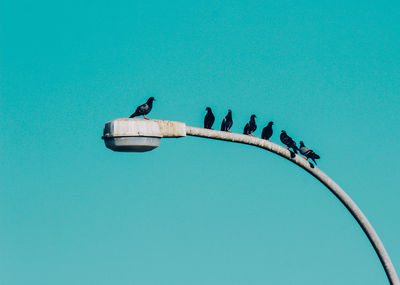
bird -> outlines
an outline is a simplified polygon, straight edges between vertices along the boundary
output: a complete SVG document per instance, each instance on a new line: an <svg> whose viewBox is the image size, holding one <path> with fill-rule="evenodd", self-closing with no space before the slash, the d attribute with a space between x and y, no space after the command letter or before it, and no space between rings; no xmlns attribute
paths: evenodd
<svg viewBox="0 0 400 285"><path fill-rule="evenodd" d="M309 148L305 146L303 141L300 141L300 149L299 149L301 154L306 157L307 161L309 158L316 164L317 164L315 160L316 159L320 159L320 156L315 153L314 151Z"/></svg>
<svg viewBox="0 0 400 285"><path fill-rule="evenodd" d="M228 113L222 121L221 126L221 131L225 131L229 132L229 131L233 124L232 113L232 112L229 108Z"/></svg>
<svg viewBox="0 0 400 285"><path fill-rule="evenodd" d="M286 131L282 130L281 132L280 139L282 143L286 145L288 149L291 148L293 149L294 153L298 154L297 153L298 148L295 142L291 137L287 135Z"/></svg>
<svg viewBox="0 0 400 285"><path fill-rule="evenodd" d="M264 129L263 127L261 138L267 140L271 137L273 133L273 129L272 128L273 123L271 120Z"/></svg>
<svg viewBox="0 0 400 285"><path fill-rule="evenodd" d="M250 121L245 125L244 129L243 134L250 135L257 129L257 126L255 121L256 115L252 114L250 118Z"/></svg>
<svg viewBox="0 0 400 285"><path fill-rule="evenodd" d="M153 101L155 101L155 99L154 97L150 97L147 101L147 102L137 107L136 111L128 118L132 118L143 115L144 119L148 120L149 119L144 116L147 115L152 109Z"/></svg>
<svg viewBox="0 0 400 285"><path fill-rule="evenodd" d="M215 120L215 118L210 107L207 107L206 110L207 110L207 114L205 115L204 122L204 128L209 129L211 129L213 124Z"/></svg>

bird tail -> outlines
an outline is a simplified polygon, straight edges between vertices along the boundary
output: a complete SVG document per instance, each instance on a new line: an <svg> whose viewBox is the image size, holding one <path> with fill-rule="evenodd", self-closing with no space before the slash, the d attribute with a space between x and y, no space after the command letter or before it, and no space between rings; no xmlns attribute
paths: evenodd
<svg viewBox="0 0 400 285"><path fill-rule="evenodd" d="M320 156L314 153L312 153L312 157L311 158L316 165L318 164L316 162L315 159L320 159Z"/></svg>
<svg viewBox="0 0 400 285"><path fill-rule="evenodd" d="M131 114L129 118L133 118L137 116L139 116L139 113L138 115L135 111L132 115Z"/></svg>

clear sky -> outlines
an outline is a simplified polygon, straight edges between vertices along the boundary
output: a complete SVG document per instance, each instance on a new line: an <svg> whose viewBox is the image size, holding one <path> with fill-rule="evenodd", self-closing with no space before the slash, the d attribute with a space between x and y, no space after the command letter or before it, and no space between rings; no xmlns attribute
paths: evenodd
<svg viewBox="0 0 400 285"><path fill-rule="evenodd" d="M234 123L232 131L240 133L252 113L257 114L257 137L270 119L275 122L272 141L279 142L279 131L285 129L296 141L303 140L321 156L319 167L333 178L358 204L377 231L400 274L399 181L400 97L400 5L397 1L269 1L18 1L0 1L0 285L49 284L137 284L144 285L167 284L364 284L388 284L385 274L371 245L356 222L328 190L300 168L268 152L248 146L197 138L165 139L155 151L139 154L115 153L105 148L101 137L104 123L115 118L127 117L150 96L157 97L150 118L182 121L193 126L201 126L207 105L213 108L218 128L229 107L233 111Z"/></svg>

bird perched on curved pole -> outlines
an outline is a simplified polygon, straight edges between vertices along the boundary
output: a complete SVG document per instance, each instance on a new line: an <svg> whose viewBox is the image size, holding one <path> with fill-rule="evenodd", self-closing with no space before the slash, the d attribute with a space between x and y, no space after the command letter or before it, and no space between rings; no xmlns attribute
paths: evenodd
<svg viewBox="0 0 400 285"><path fill-rule="evenodd" d="M155 99L154 97L150 97L147 101L147 102L137 107L136 111L128 118L132 118L143 115L144 119L148 120L145 115L147 115L152 109L153 101L155 101Z"/></svg>
<svg viewBox="0 0 400 285"><path fill-rule="evenodd" d="M214 116L210 107L208 107L206 108L207 112L204 119L204 128L209 129L211 129L213 124L215 120L215 116Z"/></svg>
<svg viewBox="0 0 400 285"><path fill-rule="evenodd" d="M267 126L263 128L261 138L267 140L269 140L273 133L273 129L272 128L273 123L271 120L267 125Z"/></svg>
<svg viewBox="0 0 400 285"><path fill-rule="evenodd" d="M301 154L306 157L307 161L310 158L317 166L315 159L320 159L320 156L315 153L314 151L309 148L305 146L303 141L300 141L300 147L299 149Z"/></svg>
<svg viewBox="0 0 400 285"><path fill-rule="evenodd" d="M250 121L245 125L244 129L243 134L248 135L254 135L252 134L257 128L257 126L255 121L256 115L252 114L250 118Z"/></svg>
<svg viewBox="0 0 400 285"><path fill-rule="evenodd" d="M232 113L232 112L229 108L228 113L224 118L221 124L221 131L224 131L231 132L229 131L233 124Z"/></svg>
<svg viewBox="0 0 400 285"><path fill-rule="evenodd" d="M297 154L298 149L299 150L294 140L289 136L287 134L285 130L282 130L281 133L280 138L281 142L287 146L287 147L289 151L291 147L293 151L293 152Z"/></svg>

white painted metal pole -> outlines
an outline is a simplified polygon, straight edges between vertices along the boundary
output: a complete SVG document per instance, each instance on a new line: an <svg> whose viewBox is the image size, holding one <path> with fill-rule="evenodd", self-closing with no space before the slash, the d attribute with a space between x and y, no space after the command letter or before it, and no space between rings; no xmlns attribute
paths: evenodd
<svg viewBox="0 0 400 285"><path fill-rule="evenodd" d="M346 194L344 190L322 171L316 167L312 168L306 160L297 155L293 159L291 156L290 151L285 148L270 141L251 136L234 133L212 130L188 126L186 126L186 135L201 137L219 140L228 141L256 146L267 150L287 159L304 169L316 178L328 188L342 203L349 211L361 227L373 246L383 266L390 283L393 285L400 285L400 282L389 256L380 239L370 223L362 212L352 199Z"/></svg>
<svg viewBox="0 0 400 285"><path fill-rule="evenodd" d="M393 265L381 241L372 226L359 208L349 196L344 191L344 190L322 171L316 167L311 167L310 163L298 155L291 157L291 153L286 148L269 141L252 136L206 129L188 126L181 122L158 120L130 119L123 118L110 121L105 124L103 139L107 147L115 151L132 152L139 152L151 150L159 146L161 138L172 138L183 137L187 135L212 139L234 142L256 146L264 149L283 157L299 166L311 174L327 187L342 203L349 211L359 224L374 248L383 266L391 285L400 285L400 282Z"/></svg>

